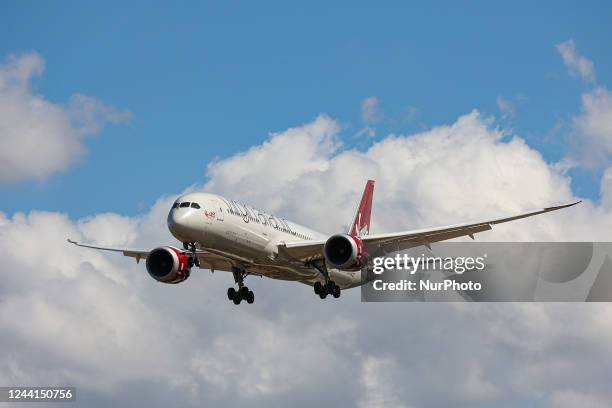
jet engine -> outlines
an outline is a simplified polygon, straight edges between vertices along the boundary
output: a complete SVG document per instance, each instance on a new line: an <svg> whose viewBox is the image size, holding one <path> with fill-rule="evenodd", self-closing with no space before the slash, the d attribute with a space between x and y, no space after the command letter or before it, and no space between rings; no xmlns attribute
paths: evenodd
<svg viewBox="0 0 612 408"><path fill-rule="evenodd" d="M337 234L330 237L326 242L324 246L324 255L328 264L335 268L343 270L356 270L361 268L366 262L366 255L363 249L362 243L360 239L346 234Z"/></svg>
<svg viewBox="0 0 612 408"><path fill-rule="evenodd" d="M180 250L173 247L166 246L156 248L151 251L147 257L146 262L146 269L151 277L160 282L171 284L179 283L185 280L189 277L190 273L187 256Z"/></svg>

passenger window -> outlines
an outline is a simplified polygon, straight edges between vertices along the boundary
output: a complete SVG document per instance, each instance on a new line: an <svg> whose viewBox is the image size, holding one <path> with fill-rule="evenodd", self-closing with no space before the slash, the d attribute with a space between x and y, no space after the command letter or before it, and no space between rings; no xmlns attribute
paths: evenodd
<svg viewBox="0 0 612 408"><path fill-rule="evenodd" d="M191 202L184 202L180 204L181 209L182 208L189 207L190 203Z"/></svg>
<svg viewBox="0 0 612 408"><path fill-rule="evenodd" d="M199 204L195 202L192 202L191 204L191 208L201 209L199 208L201 208Z"/></svg>

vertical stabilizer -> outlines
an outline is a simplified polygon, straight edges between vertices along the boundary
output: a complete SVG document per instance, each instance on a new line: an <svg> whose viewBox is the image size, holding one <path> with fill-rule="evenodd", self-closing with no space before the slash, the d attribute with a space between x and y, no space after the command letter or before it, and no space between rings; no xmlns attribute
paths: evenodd
<svg viewBox="0 0 612 408"><path fill-rule="evenodd" d="M370 220L374 187L374 180L368 180L365 187L364 191L349 232L350 235L358 237L368 235L370 230Z"/></svg>

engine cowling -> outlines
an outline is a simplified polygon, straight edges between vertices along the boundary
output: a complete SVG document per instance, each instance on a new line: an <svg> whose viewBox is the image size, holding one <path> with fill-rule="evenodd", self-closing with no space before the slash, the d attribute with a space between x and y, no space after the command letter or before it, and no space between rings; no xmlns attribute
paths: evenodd
<svg viewBox="0 0 612 408"><path fill-rule="evenodd" d="M190 273L187 256L179 249L172 247L166 246L156 248L151 251L147 257L146 262L146 269L151 277L160 282L171 284L179 283L185 280L189 277Z"/></svg>
<svg viewBox="0 0 612 408"><path fill-rule="evenodd" d="M360 239L346 234L337 234L329 237L324 246L324 255L328 264L335 268L345 270L356 270L361 268L366 262L362 243Z"/></svg>

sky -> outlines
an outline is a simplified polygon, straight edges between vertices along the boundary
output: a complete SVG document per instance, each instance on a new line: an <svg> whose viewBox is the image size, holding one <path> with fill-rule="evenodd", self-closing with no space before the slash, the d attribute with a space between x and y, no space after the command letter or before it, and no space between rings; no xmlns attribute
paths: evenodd
<svg viewBox="0 0 612 408"><path fill-rule="evenodd" d="M609 241L612 228L612 52L612 8L608 2L456 3L317 4L206 2L176 4L65 2L51 4L18 2L4 5L0 18L0 275L0 385L74 384L84 406L219 406L308 406L328 404L343 406L458 406L611 407L612 310L607 304L519 303L493 304L361 304L358 290L345 291L339 301L320 301L307 286L249 277L257 302L236 307L223 294L232 281L228 274L200 271L178 286L154 282L140 265L116 255L69 247L66 237L106 245L148 248L175 243L164 224L171 202L184 191L212 191L239 199L328 233L346 228L367 178L377 180L371 232L384 232L478 220L583 199L581 206L500 226L478 238L493 241Z"/></svg>
<svg viewBox="0 0 612 408"><path fill-rule="evenodd" d="M466 5L416 3L408 8L400 2L378 6L366 3L288 5L283 2L265 5L227 2L203 2L178 4L107 2L103 8L92 2L69 2L54 4L20 2L5 5L1 17L0 59L37 53L42 65L27 81L31 93L61 109L68 109L74 95L86 95L126 116L116 121L98 114L98 131L79 132L76 142L81 151L70 156L56 168L0 186L0 197L5 212L35 209L56 210L80 217L108 210L133 215L144 211L163 193L179 193L188 186L205 181L207 164L263 142L270 134L311 121L322 112L341 122L343 144L363 150L390 133L406 134L449 123L474 109L499 120L496 124L521 136L550 162L556 162L567 155L566 142L571 136L571 119L581 111L581 94L598 85L609 85L612 60L607 39L611 36L609 3L592 2L589 7L556 2L516 3L509 7L477 1ZM555 45L573 39L580 53L595 62L596 81L569 74ZM573 169L573 190L580 195L597 200L601 169ZM380 113L364 124L361 106L366 98L375 98Z"/></svg>

